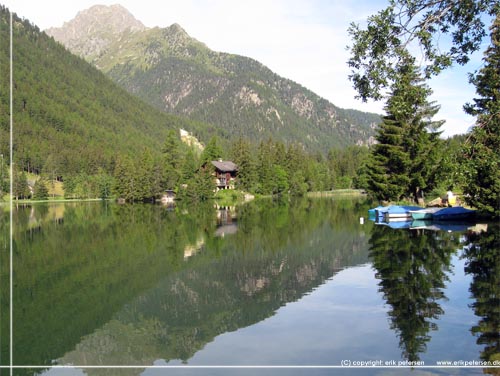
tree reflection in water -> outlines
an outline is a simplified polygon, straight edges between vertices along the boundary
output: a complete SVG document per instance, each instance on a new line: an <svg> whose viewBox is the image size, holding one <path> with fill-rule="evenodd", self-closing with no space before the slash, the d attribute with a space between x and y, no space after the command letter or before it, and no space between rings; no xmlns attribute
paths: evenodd
<svg viewBox="0 0 500 376"><path fill-rule="evenodd" d="M488 361L500 361L500 227L498 224L493 226L490 225L487 233L472 233L467 236L468 245L464 250L463 257L467 258L465 269L465 273L472 275L472 282L469 290L475 302L471 304L475 314L480 318L478 324L472 327L470 332L477 337L477 344L485 347L480 355L481 360ZM486 373L500 374L500 369L487 369Z"/></svg>
<svg viewBox="0 0 500 376"><path fill-rule="evenodd" d="M447 274L450 270L451 254L456 250L459 243L458 235L453 233L427 231L421 230L395 230L385 226L374 226L370 241L370 253L379 283L379 289L387 303L391 307L388 313L391 321L391 327L397 334L399 338L399 345L402 351L402 358L411 361L419 361L419 354L426 352L427 343L430 339L429 331L437 329L436 321L444 313L438 301L446 300L443 290L448 279Z"/></svg>

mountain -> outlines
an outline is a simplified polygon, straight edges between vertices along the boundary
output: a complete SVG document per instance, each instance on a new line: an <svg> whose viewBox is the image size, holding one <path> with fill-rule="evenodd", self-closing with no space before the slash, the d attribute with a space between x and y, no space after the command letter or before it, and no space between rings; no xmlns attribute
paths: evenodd
<svg viewBox="0 0 500 376"><path fill-rule="evenodd" d="M95 6L79 14L60 28L50 28L46 32L71 50L96 66L121 86L162 111L186 116L191 119L209 123L225 131L230 138L242 136L255 140L264 140L270 137L287 142L299 142L309 149L325 151L331 148L356 144L360 145L372 142L376 125L380 120L379 115L339 108L293 81L279 76L257 61L247 57L212 51L207 46L191 37L177 23L165 28L146 28L122 7Z"/></svg>
<svg viewBox="0 0 500 376"><path fill-rule="evenodd" d="M131 32L145 30L145 26L131 15L126 9L119 5L104 6L96 5L86 10L79 12L76 17L72 22L64 24L62 28L52 28L45 31L78 55L87 56L92 59L99 56L103 52L108 49L109 45L116 40L116 36L127 31ZM90 34L91 38L87 38Z"/></svg>
<svg viewBox="0 0 500 376"><path fill-rule="evenodd" d="M36 172L49 171L58 175L75 174L83 172L94 174L100 167L111 173L117 157L121 155L136 157L147 147L158 156L169 130L182 128L197 135L213 131L208 125L198 123L159 111L124 90L90 64L73 54L29 22L15 16L13 20L13 102L14 110L13 155L16 168ZM6 80L1 80L0 93L0 154L9 155L9 92ZM9 77L9 11L0 5L0 63L1 77Z"/></svg>

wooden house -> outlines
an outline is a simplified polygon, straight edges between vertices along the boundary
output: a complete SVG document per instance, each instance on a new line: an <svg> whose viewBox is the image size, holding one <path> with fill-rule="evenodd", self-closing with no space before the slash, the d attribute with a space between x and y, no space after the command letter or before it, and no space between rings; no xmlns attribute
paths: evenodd
<svg viewBox="0 0 500 376"><path fill-rule="evenodd" d="M217 161L213 161L211 162L215 169L214 175L215 173L216 184L217 190L226 189L233 189L236 187L234 186L237 176L238 169L237 165L230 161L225 161L219 160Z"/></svg>

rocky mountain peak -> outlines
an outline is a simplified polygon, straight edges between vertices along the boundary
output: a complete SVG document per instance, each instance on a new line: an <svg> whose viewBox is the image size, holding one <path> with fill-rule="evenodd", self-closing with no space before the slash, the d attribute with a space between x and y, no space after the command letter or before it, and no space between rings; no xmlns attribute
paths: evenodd
<svg viewBox="0 0 500 376"><path fill-rule="evenodd" d="M215 125L227 132L228 136L243 135L249 139L262 140L271 137L289 142L297 142L313 150L327 150L331 148L353 144L366 144L374 134L372 126L380 121L379 116L341 109L298 84L279 76L260 63L248 57L213 51L192 37L177 23L165 28L156 27L146 28L121 6L111 6L96 6L79 13L76 18L59 29L48 31L54 38L65 45L70 51L86 59L105 73L126 90L163 111L187 117L192 120Z"/></svg>
<svg viewBox="0 0 500 376"><path fill-rule="evenodd" d="M129 11L119 4L109 6L103 5L95 5L88 9L79 12L76 17L59 28L49 28L45 32L74 52L82 56L89 57L99 56L119 35L125 32L135 32L144 30L147 28L132 15Z"/></svg>

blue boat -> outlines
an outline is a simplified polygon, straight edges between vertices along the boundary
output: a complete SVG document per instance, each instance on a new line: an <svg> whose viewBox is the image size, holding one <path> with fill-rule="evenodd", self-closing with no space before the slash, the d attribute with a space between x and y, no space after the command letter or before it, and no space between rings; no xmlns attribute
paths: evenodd
<svg viewBox="0 0 500 376"><path fill-rule="evenodd" d="M411 215L410 211L412 211L421 209L421 207L415 206L407 206L394 205L387 207L387 208L383 213L385 219L392 220L404 220L411 219Z"/></svg>
<svg viewBox="0 0 500 376"><path fill-rule="evenodd" d="M387 226L393 229L407 229L411 228L412 223L411 219L410 221L406 220L402 220L400 221L391 221L389 222L381 221L374 223L377 225L382 225Z"/></svg>
<svg viewBox="0 0 500 376"><path fill-rule="evenodd" d="M391 206L379 206L375 208L368 210L369 218L374 218L378 220L383 219L389 221L389 220L394 221L404 220L411 219L410 211L422 209L421 207L413 206L389 205Z"/></svg>
<svg viewBox="0 0 500 376"><path fill-rule="evenodd" d="M442 209L437 207L433 207L431 208L422 208L418 210L411 210L410 213L413 219L416 220L427 220L432 219L433 215L433 214Z"/></svg>
<svg viewBox="0 0 500 376"><path fill-rule="evenodd" d="M382 206L379 206L375 208L373 208L368 210L368 217L369 219L376 218L377 216L377 211L386 207Z"/></svg>
<svg viewBox="0 0 500 376"><path fill-rule="evenodd" d="M435 231L458 232L463 232L468 230L474 224L466 221L443 221L443 222L428 220L413 220L411 227L412 230L421 230L419 229Z"/></svg>
<svg viewBox="0 0 500 376"><path fill-rule="evenodd" d="M433 213L432 219L436 221L461 220L473 219L477 211L468 209L467 209L460 206L456 207L445 208Z"/></svg>

